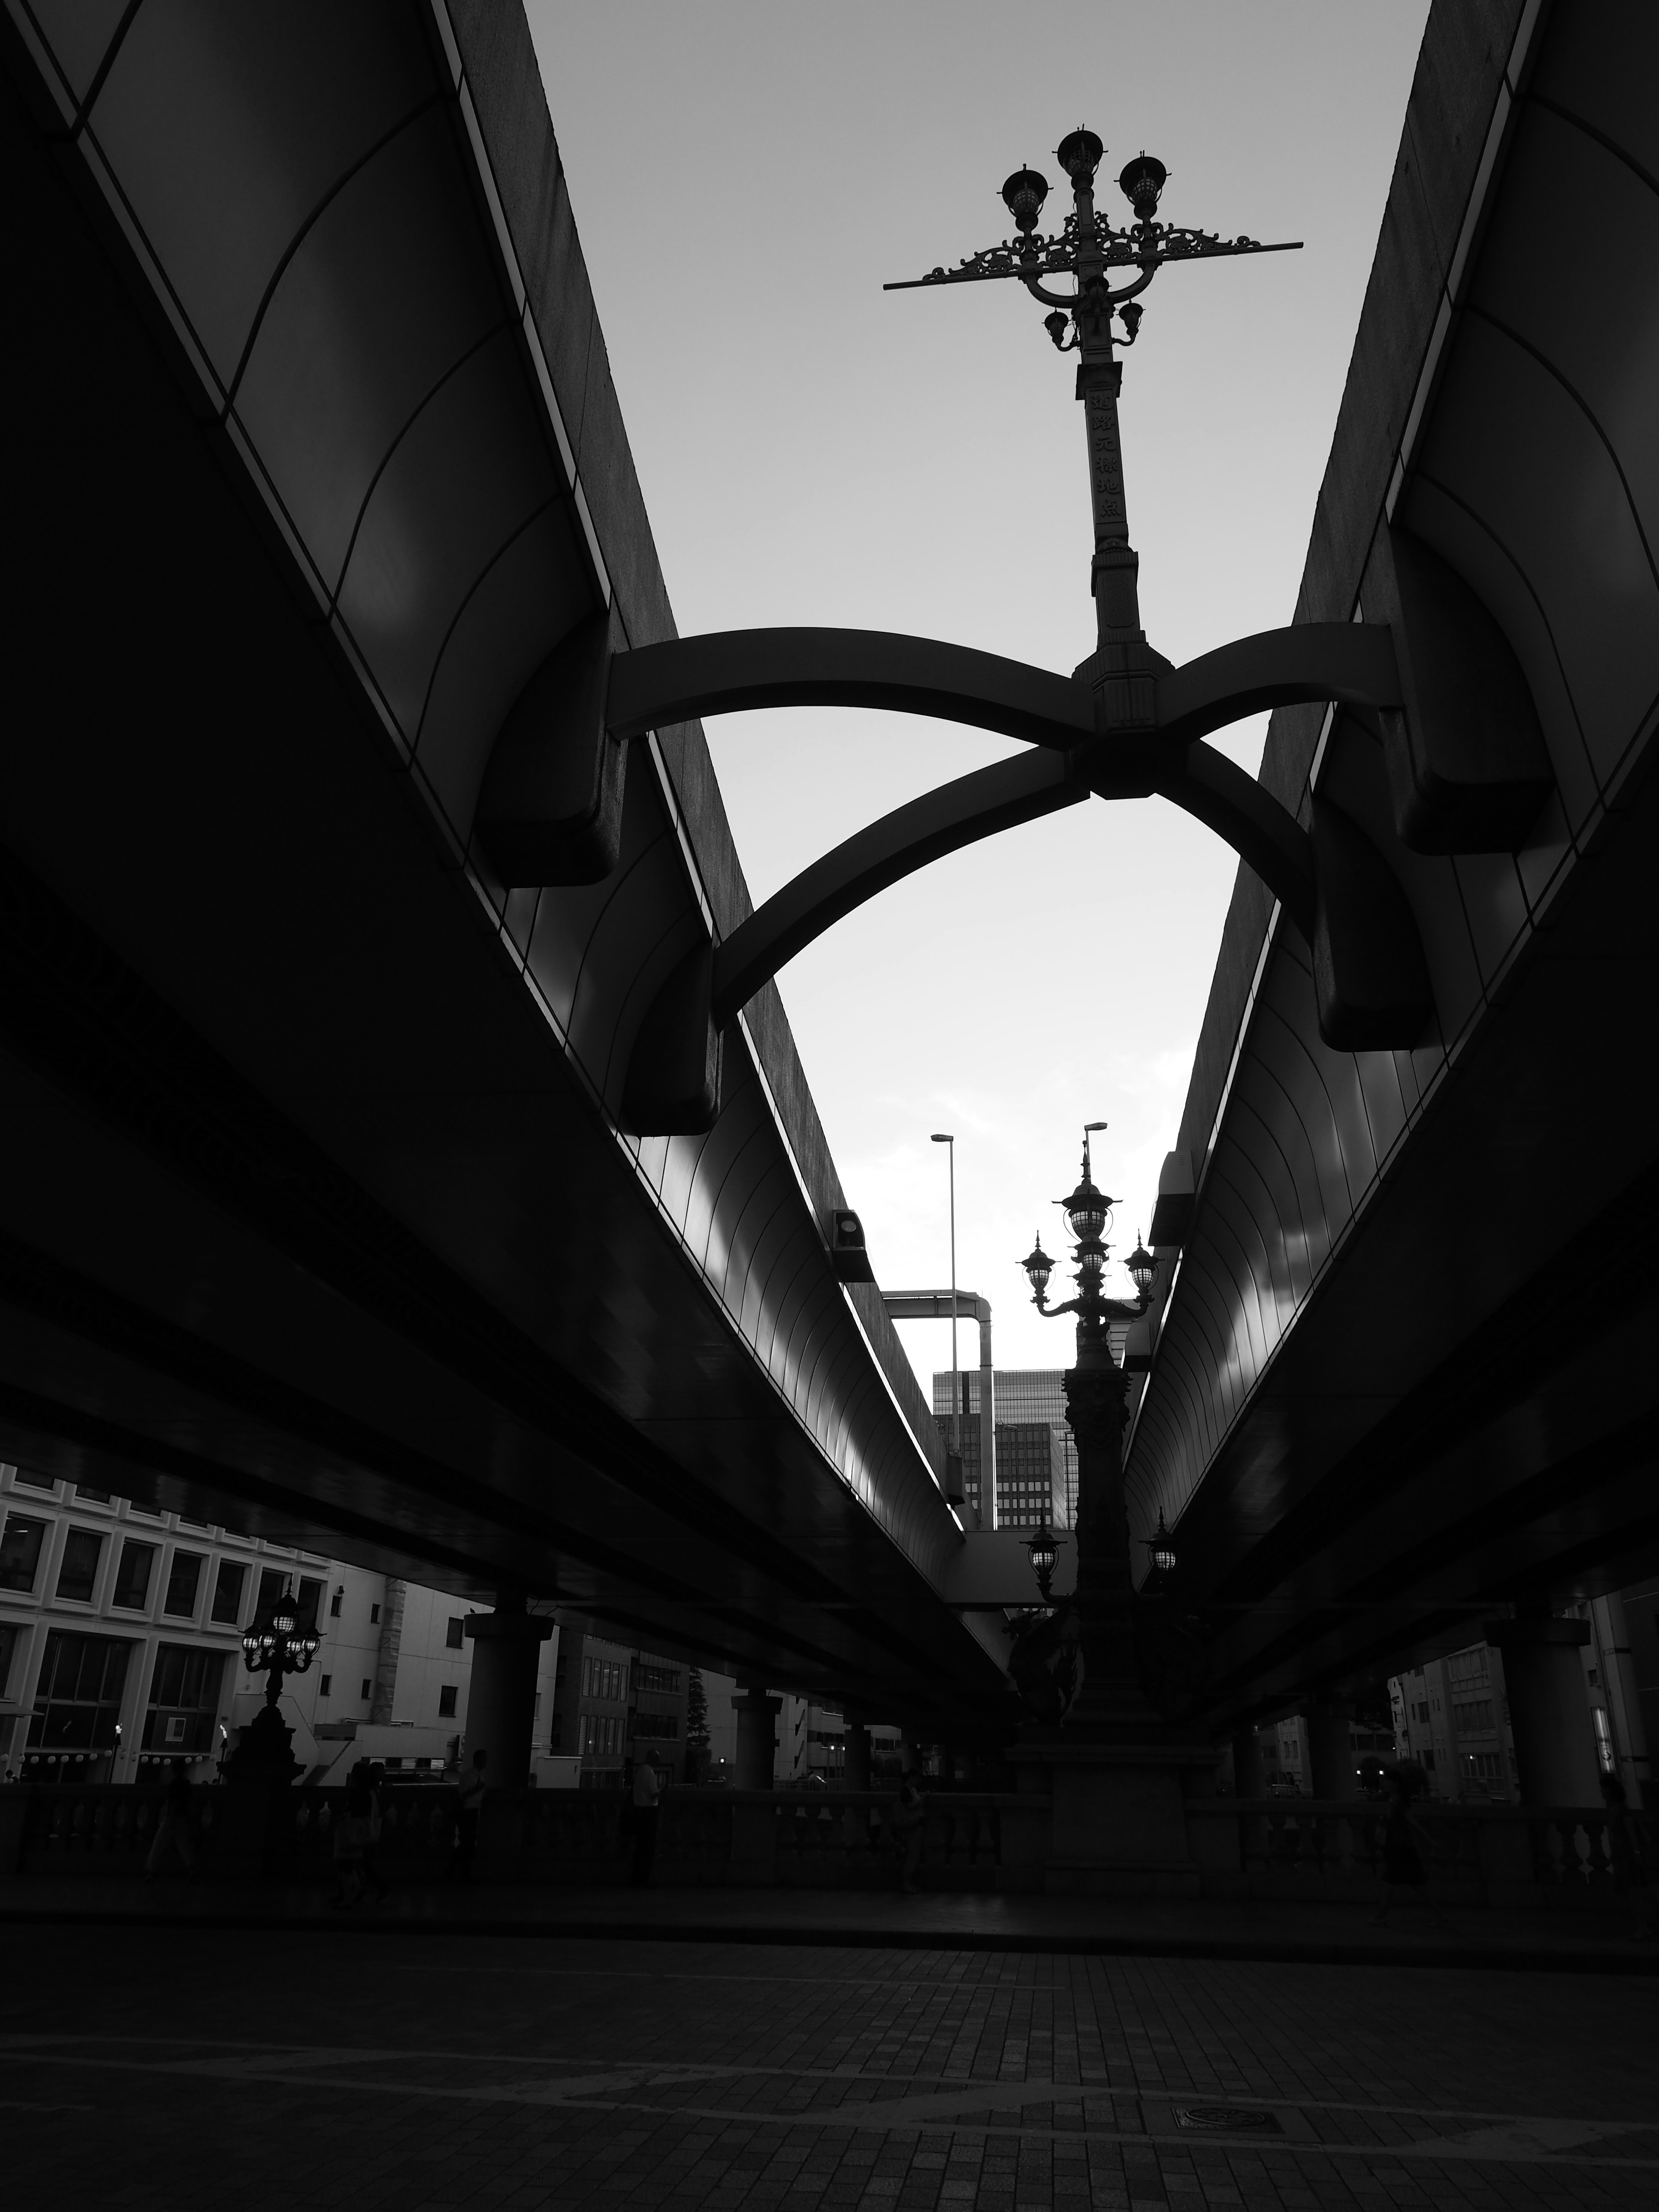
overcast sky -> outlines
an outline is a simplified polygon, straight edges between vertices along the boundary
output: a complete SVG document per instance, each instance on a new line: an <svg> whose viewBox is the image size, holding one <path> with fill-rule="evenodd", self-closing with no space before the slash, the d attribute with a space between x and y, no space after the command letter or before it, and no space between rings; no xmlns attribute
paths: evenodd
<svg viewBox="0 0 1659 2212"><path fill-rule="evenodd" d="M1154 283L1122 386L1124 467L1148 638L1176 663L1291 617L1425 17L1428 0L1118 0L796 5L765 0L530 0L530 18L624 416L681 634L760 624L841 624L939 636L1067 672L1093 647L1089 502L1073 364L1053 353L1038 306L1012 283L884 295L881 283L951 263L1009 234L999 186L1023 162L1054 181L1044 228L1067 211L1051 149L1079 121L1106 140L1100 204L1118 222L1129 214L1110 179L1143 148L1167 164L1166 219L1228 235L1306 241L1302 252L1166 270ZM1096 1177L1119 1197L1115 1256L1130 1250L1173 1143L1236 867L1231 851L1164 801L1079 806L938 863L842 922L782 971L778 981L843 1181L886 1288L933 1287L950 1279L944 1129L956 1133L957 1281L993 1301L999 1366L1068 1364L1072 1332L1035 1314L1017 1263L1037 1229L1055 1252L1085 1120L1107 1120ZM927 788L1020 748L920 718L818 710L711 720L706 728L751 892L757 902L851 831ZM950 1359L948 1323L901 1328L923 1383ZM1264 729L1252 722L1217 740L1255 771Z"/></svg>

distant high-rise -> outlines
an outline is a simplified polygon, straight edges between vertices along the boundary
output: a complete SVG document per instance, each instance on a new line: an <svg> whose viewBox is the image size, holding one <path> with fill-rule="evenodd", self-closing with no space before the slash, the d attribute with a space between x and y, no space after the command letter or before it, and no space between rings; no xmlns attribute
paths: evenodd
<svg viewBox="0 0 1659 2212"><path fill-rule="evenodd" d="M1077 1491L1077 1454L1066 1415L1062 1370L995 1370L994 1374L997 1516L1000 1526L1033 1527L1046 1516L1056 1528L1073 1526ZM933 1410L947 1448L960 1452L970 1527L982 1508L981 1474L980 1378L978 1370L937 1371L933 1377ZM967 1419L962 1419L965 1383Z"/></svg>

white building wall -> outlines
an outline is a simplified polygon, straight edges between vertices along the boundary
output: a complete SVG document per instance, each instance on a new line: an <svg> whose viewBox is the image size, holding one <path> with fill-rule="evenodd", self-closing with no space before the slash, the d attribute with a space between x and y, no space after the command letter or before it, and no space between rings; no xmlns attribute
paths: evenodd
<svg viewBox="0 0 1659 2212"><path fill-rule="evenodd" d="M294 1732L293 1750L309 1778L337 1778L362 1755L437 1769L453 1764L463 1745L474 1644L465 1637L452 1644L452 1623L464 1623L470 1601L414 1583L403 1584L404 1612L391 1725L370 1728L369 1718L387 1595L387 1577L363 1568L250 1539L119 1499L99 1500L60 1482L44 1486L9 1465L0 1465L0 1522L16 1517L46 1529L28 1590L0 1589L0 1771L24 1771L28 1729L48 1638L52 1629L117 1639L129 1647L116 1748L108 1755L80 1762L88 1778L136 1782L167 1750L145 1757L142 1742L158 1652L166 1646L211 1650L223 1657L210 1747L191 1764L197 1779L206 1779L264 1701L265 1678L247 1674L240 1637L257 1614L263 1575L280 1574L297 1590L301 1578L319 1583L319 1651L306 1674L284 1677L278 1710ZM92 1595L86 1601L58 1595L67 1544L76 1530L101 1538ZM115 1603L124 1547L130 1542L155 1547L144 1603L136 1607ZM182 1552L203 1560L189 1613L167 1611L174 1559ZM537 1699L537 1748L544 1751L542 1720L550 1711L557 1630L541 1650ZM242 1570L234 1620L212 1618L222 1562ZM535 1770L541 1783L565 1782L568 1762L539 1758Z"/></svg>

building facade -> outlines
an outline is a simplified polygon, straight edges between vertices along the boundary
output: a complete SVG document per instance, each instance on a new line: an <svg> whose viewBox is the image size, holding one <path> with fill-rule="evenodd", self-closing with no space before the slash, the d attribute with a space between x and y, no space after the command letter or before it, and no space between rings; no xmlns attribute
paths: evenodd
<svg viewBox="0 0 1659 2212"><path fill-rule="evenodd" d="M1066 1413L1063 1370L994 1370L993 1376L998 1526L1033 1527L1045 1518L1057 1529L1069 1529L1074 1526L1077 1494L1077 1452ZM934 1372L933 1398L935 1419L948 1450L960 1453L969 1527L987 1519L981 1480L981 1370Z"/></svg>
<svg viewBox="0 0 1659 2212"><path fill-rule="evenodd" d="M264 1699L264 1678L247 1674L240 1637L287 1590L321 1642L310 1670L284 1679L279 1706L307 1780L327 1781L364 1754L384 1759L391 1773L436 1779L453 1769L463 1748L473 1646L464 1632L468 1601L332 1559L264 1543L100 1492L46 1480L27 1468L0 1465L0 1770L19 1779L132 1783L162 1763L185 1757L198 1780L210 1778ZM557 1638L544 1649L538 1711L549 1708ZM555 1761L538 1760L538 1781L567 1780Z"/></svg>
<svg viewBox="0 0 1659 2212"><path fill-rule="evenodd" d="M687 1733L690 1668L682 1661L629 1646L603 1636L581 1615L560 1613L557 1656L553 1666L550 1727L538 1749L574 1762L574 1780L581 1789L620 1789L630 1779L635 1759L648 1755L673 1784L687 1779Z"/></svg>

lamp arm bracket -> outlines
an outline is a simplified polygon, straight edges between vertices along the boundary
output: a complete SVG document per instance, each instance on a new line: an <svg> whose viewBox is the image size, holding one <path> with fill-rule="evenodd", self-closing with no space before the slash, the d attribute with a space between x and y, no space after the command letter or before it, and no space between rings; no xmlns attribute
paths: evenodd
<svg viewBox="0 0 1659 2212"><path fill-rule="evenodd" d="M1076 310L1080 295L1064 295L1052 291L1043 285L1036 276L1027 275L1023 280L1031 296L1046 305L1070 312Z"/></svg>

